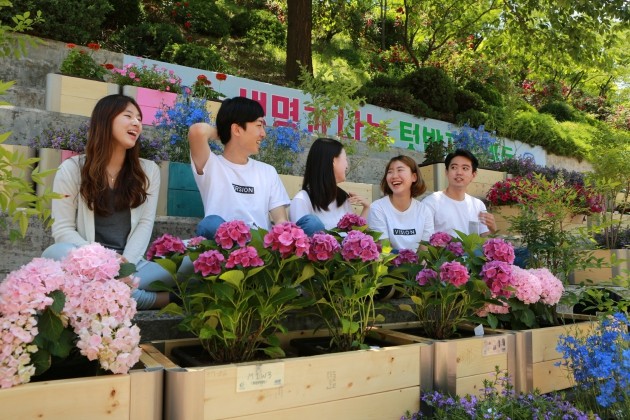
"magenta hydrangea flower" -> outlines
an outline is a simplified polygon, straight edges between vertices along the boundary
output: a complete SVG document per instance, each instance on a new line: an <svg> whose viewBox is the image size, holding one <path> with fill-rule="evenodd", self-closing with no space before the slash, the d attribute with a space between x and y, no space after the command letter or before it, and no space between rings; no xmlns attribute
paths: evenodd
<svg viewBox="0 0 630 420"><path fill-rule="evenodd" d="M463 246L461 242L460 242L455 241L451 242L446 245L446 249L451 252L456 256L463 256L465 253Z"/></svg>
<svg viewBox="0 0 630 420"><path fill-rule="evenodd" d="M344 231L349 231L353 229L353 227L361 227L367 225L367 220L360 216L353 213L346 213L339 221L336 227Z"/></svg>
<svg viewBox="0 0 630 420"><path fill-rule="evenodd" d="M484 280L494 295L499 296L510 296L511 292L507 289L512 283L512 266L505 262L501 261L489 261L483 265L481 272L481 276Z"/></svg>
<svg viewBox="0 0 630 420"><path fill-rule="evenodd" d="M249 246L237 249L231 252L229 256L226 264L226 268L233 268L238 265L244 268L259 266L263 266L264 262L259 256L257 251L255 247Z"/></svg>
<svg viewBox="0 0 630 420"><path fill-rule="evenodd" d="M484 307L477 311L477 315L481 317L486 317L489 313L498 314L505 314L509 313L510 306L505 302L500 305L487 303Z"/></svg>
<svg viewBox="0 0 630 420"><path fill-rule="evenodd" d="M219 251L215 250L209 250L200 254L198 258L193 262L194 272L200 273L204 276L213 275L217 275L221 273L222 269L221 264L224 262L225 258Z"/></svg>
<svg viewBox="0 0 630 420"><path fill-rule="evenodd" d="M456 261L442 263L440 269L440 273L439 275L441 280L452 284L457 287L461 286L467 282L470 276L466 267L462 264Z"/></svg>
<svg viewBox="0 0 630 420"><path fill-rule="evenodd" d="M392 265L399 266L406 263L413 264L418 264L418 256L416 252L412 250L408 249L401 249L398 253L396 258L392 261Z"/></svg>
<svg viewBox="0 0 630 420"><path fill-rule="evenodd" d="M537 269L530 269L529 272L537 277L540 282L542 290L540 298L540 301L548 305L554 305L558 303L564 291L564 287L561 281L546 268L539 268Z"/></svg>
<svg viewBox="0 0 630 420"><path fill-rule="evenodd" d="M240 247L244 247L251 239L251 234L249 226L240 220L232 220L234 221L225 222L220 225L216 231L214 240L222 249L231 249L236 242Z"/></svg>
<svg viewBox="0 0 630 420"><path fill-rule="evenodd" d="M514 249L512 244L500 238L493 238L485 242L482 247L483 248L483 252L487 259L491 261L495 260L505 262L509 264L513 264L515 258Z"/></svg>
<svg viewBox="0 0 630 420"><path fill-rule="evenodd" d="M118 274L120 270L120 257L115 251L106 248L97 242L71 250L62 262L62 269L71 274L84 276L90 280L103 281L114 279Z"/></svg>
<svg viewBox="0 0 630 420"><path fill-rule="evenodd" d="M438 278L438 273L431 269L425 269L427 268L423 269L417 274L416 279L419 285L423 286L429 283L430 281Z"/></svg>
<svg viewBox="0 0 630 420"><path fill-rule="evenodd" d="M360 259L364 262L377 260L380 255L376 244L371 236L356 230L351 230L343 240L342 243L342 256L347 262L356 259Z"/></svg>
<svg viewBox="0 0 630 420"><path fill-rule="evenodd" d="M326 261L332 259L336 253L340 251L341 247L336 239L332 235L324 233L315 233L310 240L310 247L307 256L310 261Z"/></svg>
<svg viewBox="0 0 630 420"><path fill-rule="evenodd" d="M445 232L437 232L432 235L431 236L429 240L430 245L436 247L445 247L453 240L452 236Z"/></svg>
<svg viewBox="0 0 630 420"><path fill-rule="evenodd" d="M200 245L206 238L202 236L196 236L186 241L186 245L189 247L196 247Z"/></svg>
<svg viewBox="0 0 630 420"><path fill-rule="evenodd" d="M283 223L274 225L272 229L264 236L264 244L265 248L271 248L272 250L280 252L282 259L292 255L302 256L307 253L310 245L310 241L308 237L302 229L292 222L285 222Z"/></svg>
<svg viewBox="0 0 630 420"><path fill-rule="evenodd" d="M186 247L184 243L180 238L173 236L169 234L164 234L153 242L149 248L146 254L147 260L151 260L156 257L163 257L173 253L178 253L182 254L186 251Z"/></svg>
<svg viewBox="0 0 630 420"><path fill-rule="evenodd" d="M512 278L513 276L512 284L514 289L516 298L526 304L531 304L539 302L542 291L542 286L540 280L535 275L524 269L517 266L512 266Z"/></svg>

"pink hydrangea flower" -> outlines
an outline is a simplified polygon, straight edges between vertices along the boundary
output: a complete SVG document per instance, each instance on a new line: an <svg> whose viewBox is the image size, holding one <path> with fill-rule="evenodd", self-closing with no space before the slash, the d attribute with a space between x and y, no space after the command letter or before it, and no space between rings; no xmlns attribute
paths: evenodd
<svg viewBox="0 0 630 420"><path fill-rule="evenodd" d="M427 268L423 269L417 274L416 279L419 285L423 286L427 284L432 280L438 278L438 273L431 269L425 269Z"/></svg>
<svg viewBox="0 0 630 420"><path fill-rule="evenodd" d="M197 236L190 239L186 242L186 245L189 247L196 247L200 245L206 238L202 236Z"/></svg>
<svg viewBox="0 0 630 420"><path fill-rule="evenodd" d="M91 280L98 281L104 281L114 279L118 274L120 270L120 257L115 251L108 249L97 243L94 243L71 250L61 264L64 271L71 274L84 276Z"/></svg>
<svg viewBox="0 0 630 420"><path fill-rule="evenodd" d="M485 242L482 247L484 254L488 260L492 260L501 261L511 264L513 263L515 258L514 249L512 244L502 239L498 238L493 238Z"/></svg>
<svg viewBox="0 0 630 420"><path fill-rule="evenodd" d="M431 236L429 240L430 245L436 247L444 247L452 241L452 236L445 232L437 232L432 235Z"/></svg>
<svg viewBox="0 0 630 420"><path fill-rule="evenodd" d="M349 231L355 227L361 227L367 225L366 219L360 216L353 213L346 213L339 221L336 227L344 231Z"/></svg>
<svg viewBox="0 0 630 420"><path fill-rule="evenodd" d="M255 247L249 246L237 249L231 252L229 256L226 264L226 268L233 268L238 265L244 268L259 266L263 266L264 262L259 256L257 251Z"/></svg>
<svg viewBox="0 0 630 420"><path fill-rule="evenodd" d="M440 267L440 272L439 276L442 281L450 283L457 287L461 286L467 282L470 276L466 267L462 264L456 261L442 263L444 264Z"/></svg>
<svg viewBox="0 0 630 420"><path fill-rule="evenodd" d="M499 296L508 296L512 293L508 289L512 281L512 266L502 261L489 261L483 265L481 272L481 276L484 280L494 295Z"/></svg>
<svg viewBox="0 0 630 420"><path fill-rule="evenodd" d="M215 241L222 249L231 249L236 242L240 247L244 247L251 239L251 234L249 226L240 220L235 220L222 223L218 228L215 234Z"/></svg>
<svg viewBox="0 0 630 420"><path fill-rule="evenodd" d="M343 240L342 243L342 256L347 262L356 259L360 259L364 262L377 260L380 256L378 249L374 240L371 236L356 230L351 230Z"/></svg>
<svg viewBox="0 0 630 420"><path fill-rule="evenodd" d="M542 290L540 298L540 301L548 305L556 305L560 300L564 291L564 287L561 281L546 268L540 268L538 269L529 269L530 273L536 276L540 282Z"/></svg>
<svg viewBox="0 0 630 420"><path fill-rule="evenodd" d="M182 254L186 251L186 247L183 241L179 238L173 236L169 234L164 234L153 242L149 248L147 252L146 257L149 261L156 257L162 257L167 256L173 253L178 253Z"/></svg>
<svg viewBox="0 0 630 420"><path fill-rule="evenodd" d="M408 249L401 249L398 253L396 258L392 261L392 265L399 266L406 263L413 264L418 264L418 256L416 252L412 250Z"/></svg>
<svg viewBox="0 0 630 420"><path fill-rule="evenodd" d="M310 245L309 239L302 229L298 227L295 223L289 222L286 222L274 225L272 229L264 236L264 247L280 252L282 259L292 255L302 256L307 253Z"/></svg>
<svg viewBox="0 0 630 420"><path fill-rule="evenodd" d="M310 246L307 256L310 261L327 261L333 258L335 254L340 251L341 247L336 239L332 235L324 233L316 233L311 237Z"/></svg>
<svg viewBox="0 0 630 420"><path fill-rule="evenodd" d="M454 242L451 242L446 245L446 249L451 252L456 256L463 256L465 253L462 243L460 242L452 241Z"/></svg>
<svg viewBox="0 0 630 420"><path fill-rule="evenodd" d="M500 305L487 303L484 307L477 311L477 315L481 317L486 317L489 313L498 314L505 314L509 313L510 308L508 304L505 302Z"/></svg>
<svg viewBox="0 0 630 420"><path fill-rule="evenodd" d="M219 251L213 250L209 250L200 254L198 258L193 262L194 271L203 275L201 276L216 275L221 273L222 269L221 264L224 262L225 258Z"/></svg>
<svg viewBox="0 0 630 420"><path fill-rule="evenodd" d="M512 284L515 291L514 293L517 299L526 304L531 304L539 302L542 291L542 286L538 278L527 270L524 269L517 266L512 266L512 278L513 276Z"/></svg>

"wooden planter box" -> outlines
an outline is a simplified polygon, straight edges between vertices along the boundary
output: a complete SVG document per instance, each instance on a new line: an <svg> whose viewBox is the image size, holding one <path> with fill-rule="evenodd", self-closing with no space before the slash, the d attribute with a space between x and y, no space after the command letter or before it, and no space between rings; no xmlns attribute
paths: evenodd
<svg viewBox="0 0 630 420"><path fill-rule="evenodd" d="M288 418L313 419L350 417L357 418L399 419L407 410L416 412L419 408L421 359L421 352L430 350L430 344L415 343L408 345L304 357L298 357L267 361L211 366L196 368L180 368L168 358L173 348L197 343L196 339L152 342L152 349L145 347L166 369L165 396L165 419L196 420L239 418L258 419L281 419ZM284 344L292 337L312 336L311 332L302 331L285 334L282 339Z"/></svg>
<svg viewBox="0 0 630 420"><path fill-rule="evenodd" d="M484 379L495 380L495 366L513 376L516 368L515 359L515 336L512 332L502 331L485 331L486 335L477 337L468 337L445 340L435 340L411 334L405 332L406 329L420 328L420 323L415 322L387 324L381 325L382 332L389 340L398 339L414 342L432 343L433 388L438 391L461 396L468 394L473 395L480 395L484 387L483 383ZM422 390L431 390L424 386Z"/></svg>
<svg viewBox="0 0 630 420"><path fill-rule="evenodd" d="M207 100L206 103L206 108L210 116L212 123L215 123L217 114L222 104L222 101L214 100Z"/></svg>
<svg viewBox="0 0 630 420"><path fill-rule="evenodd" d="M630 270L630 249L601 249L593 251L594 257L603 259L603 266L599 268L591 268L583 270L575 270L569 278L570 284L579 284L583 283L587 284L610 285L614 285L613 278L620 275L625 275L625 270ZM612 255L615 255L618 264L611 265Z"/></svg>
<svg viewBox="0 0 630 420"><path fill-rule="evenodd" d="M468 186L467 193L472 196L482 199L486 197L487 193L495 183L506 179L507 173L505 172L483 169L478 169L477 174L472 183ZM419 168L421 175L427 187L427 192L444 191L448 184L446 176L444 163L433 163L435 164L420 165Z"/></svg>
<svg viewBox="0 0 630 420"><path fill-rule="evenodd" d="M190 163L172 162L164 162L161 167L161 193L166 187L166 215L170 216L189 217L203 218L205 214L201 197L195 181L193 175ZM158 200L158 209L165 207L163 201Z"/></svg>
<svg viewBox="0 0 630 420"><path fill-rule="evenodd" d="M506 218L520 215L520 208L517 206L505 205L500 206L495 206L490 208L489 210L494 216L498 232L498 233L503 234L511 233L510 229L511 225L510 221Z"/></svg>
<svg viewBox="0 0 630 420"><path fill-rule="evenodd" d="M77 155L77 153L68 150L64 150L47 148L37 149L37 154L39 158L38 166L40 172L47 170L57 169L64 160ZM45 190L50 190L52 191L55 173L53 173L43 178L42 183L36 186L36 191L39 196L43 195Z"/></svg>
<svg viewBox="0 0 630 420"><path fill-rule="evenodd" d="M46 89L45 108L46 110L90 117L95 104L102 98L108 95L120 93L120 86L110 83L67 76L53 73L48 73L46 80Z"/></svg>
<svg viewBox="0 0 630 420"><path fill-rule="evenodd" d="M6 389L0 389L0 404L3 419L36 419L81 420L85 419L96 420L134 420L138 419L157 420L162 419L163 368L144 351L139 362L145 365L144 369L136 369L124 374L29 383Z"/></svg>
<svg viewBox="0 0 630 420"><path fill-rule="evenodd" d="M123 94L134 98L140 107L143 116L142 123L145 125L152 125L155 120L155 115L158 109L161 109L164 105L173 106L175 103L177 98L177 94L170 92L164 92L147 88L134 86L129 86L125 85L122 90Z"/></svg>
<svg viewBox="0 0 630 420"><path fill-rule="evenodd" d="M514 383L516 392L530 393L537 389L542 393L546 393L565 389L575 385L572 375L565 367L555 365L562 361L562 355L556 349L560 335L576 335L583 336L597 328L598 322L592 317L581 315L565 315L566 325L524 330L513 331L516 338L516 366L514 377Z"/></svg>

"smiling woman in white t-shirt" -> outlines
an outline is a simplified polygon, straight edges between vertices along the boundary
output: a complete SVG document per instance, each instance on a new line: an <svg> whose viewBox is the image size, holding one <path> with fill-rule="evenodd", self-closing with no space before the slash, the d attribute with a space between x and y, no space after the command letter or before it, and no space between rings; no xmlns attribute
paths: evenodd
<svg viewBox="0 0 630 420"><path fill-rule="evenodd" d="M433 219L424 205L414 198L422 194L427 189L422 179L415 161L407 156L400 155L390 159L381 182L381 189L386 196L373 202L369 211L368 222L369 228L382 233L381 239L389 239L394 250L409 249L415 251L419 248L420 241L429 239L434 232Z"/></svg>
<svg viewBox="0 0 630 420"><path fill-rule="evenodd" d="M342 144L336 140L328 138L319 138L313 142L307 158L302 188L291 201L289 212L290 220L298 225L310 236L319 231L336 227L339 220L347 213L352 213L352 204L364 206L361 215L366 218L370 205L366 198L342 190L337 184L345 181L348 168L347 156Z"/></svg>

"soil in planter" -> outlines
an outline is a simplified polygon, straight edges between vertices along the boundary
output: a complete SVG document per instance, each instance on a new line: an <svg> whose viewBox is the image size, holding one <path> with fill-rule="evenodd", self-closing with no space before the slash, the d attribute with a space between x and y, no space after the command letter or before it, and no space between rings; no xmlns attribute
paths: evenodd
<svg viewBox="0 0 630 420"><path fill-rule="evenodd" d="M309 337L307 338L298 338L290 340L290 345L296 349L298 356L309 356L327 354L339 352L339 350L330 347L331 341L331 337ZM393 346L395 345L379 339L368 337L364 342L371 347L377 348L384 347Z"/></svg>
<svg viewBox="0 0 630 420"><path fill-rule="evenodd" d="M100 368L98 360L91 361L87 359L88 358L79 354L74 356L63 359L54 358L50 368L41 374L31 378L30 382L40 382L53 380L66 379L95 376L107 374L108 372Z"/></svg>
<svg viewBox="0 0 630 420"><path fill-rule="evenodd" d="M170 358L178 365L181 367L195 367L219 365L222 365L226 363L219 363L212 359L210 356L201 345L197 344L198 345L192 345L176 347L171 350ZM273 360L261 351L260 350L255 358L250 361L266 361ZM293 355L286 352L286 357L293 357L296 355Z"/></svg>

